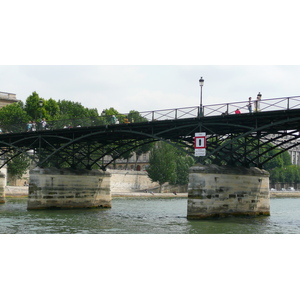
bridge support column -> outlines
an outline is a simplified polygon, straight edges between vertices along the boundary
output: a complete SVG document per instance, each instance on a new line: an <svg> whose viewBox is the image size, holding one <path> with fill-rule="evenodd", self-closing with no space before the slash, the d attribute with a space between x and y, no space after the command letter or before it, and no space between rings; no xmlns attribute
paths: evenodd
<svg viewBox="0 0 300 300"><path fill-rule="evenodd" d="M28 202L27 209L38 209L61 208L65 209L74 208L95 208L100 207L107 208L111 208L111 199L110 182L111 174L98 170L76 170L72 169L40 168L36 168L30 171L29 197Z"/></svg>
<svg viewBox="0 0 300 300"><path fill-rule="evenodd" d="M1 171L0 173L0 204L6 203L5 202L5 181L6 183L5 178L5 173L4 175Z"/></svg>
<svg viewBox="0 0 300 300"><path fill-rule="evenodd" d="M269 181L269 172L256 168L250 168L208 165L197 165L190 168L189 173L188 200L187 219L201 219L234 215L237 216L256 216L261 215L270 216Z"/></svg>

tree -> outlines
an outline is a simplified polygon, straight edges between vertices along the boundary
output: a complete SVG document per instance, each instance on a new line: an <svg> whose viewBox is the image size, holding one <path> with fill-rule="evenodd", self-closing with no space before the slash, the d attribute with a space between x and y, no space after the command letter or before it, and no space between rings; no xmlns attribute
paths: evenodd
<svg viewBox="0 0 300 300"><path fill-rule="evenodd" d="M176 180L176 157L174 149L173 151L173 146L167 143L162 142L158 142L155 146L150 153L149 163L149 167L147 170L148 175L152 182L158 182L160 186L160 193L162 190L162 185L165 183L170 181L173 182Z"/></svg>
<svg viewBox="0 0 300 300"><path fill-rule="evenodd" d="M171 184L175 184L184 185L188 184L189 179L188 176L189 168L195 163L194 159L190 156L178 150L177 151L178 157L176 160L176 171L177 177L176 175L176 180L174 183L170 182Z"/></svg>
<svg viewBox="0 0 300 300"><path fill-rule="evenodd" d="M67 100L59 100L57 103L59 107L59 114L57 117L58 121L60 119L59 126L70 125L73 127L80 125L83 126L91 126L93 122L93 120L99 117L97 109L92 109L86 108L78 102L74 102Z"/></svg>
<svg viewBox="0 0 300 300"><path fill-rule="evenodd" d="M43 106L45 110L46 113L45 118L50 121L53 120L59 119L61 115L60 110L59 104L54 100L51 98L48 100L44 101Z"/></svg>
<svg viewBox="0 0 300 300"><path fill-rule="evenodd" d="M14 181L17 179L21 179L24 174L26 174L26 173L30 166L30 161L29 157L25 154L21 153L22 154L17 154L17 151L12 151L6 155L8 155L8 158L12 158L7 164L7 170L10 175Z"/></svg>
<svg viewBox="0 0 300 300"><path fill-rule="evenodd" d="M25 107L25 111L27 114L29 118L29 120L38 120L45 115L45 109L44 105L40 105L40 100L44 104L44 99L39 97L39 95L35 92L33 92L26 100Z"/></svg>
<svg viewBox="0 0 300 300"><path fill-rule="evenodd" d="M16 103L15 103L5 106L0 109L0 120L1 128L3 132L19 132L23 130L26 131L26 124L30 119L24 109L24 105L21 101Z"/></svg>
<svg viewBox="0 0 300 300"><path fill-rule="evenodd" d="M147 122L147 119L141 116L139 112L134 110L131 110L128 115L128 118L129 122L133 123L136 122L134 123L141 122Z"/></svg>
<svg viewBox="0 0 300 300"><path fill-rule="evenodd" d="M134 150L135 154L136 154L135 169L136 171L137 167L137 162L139 158L142 154L147 153L153 148L154 143L150 142L152 143L143 144Z"/></svg>

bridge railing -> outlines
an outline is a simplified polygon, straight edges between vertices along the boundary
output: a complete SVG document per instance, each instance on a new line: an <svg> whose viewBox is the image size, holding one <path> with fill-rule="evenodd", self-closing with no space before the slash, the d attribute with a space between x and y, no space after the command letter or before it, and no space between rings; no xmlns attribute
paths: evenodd
<svg viewBox="0 0 300 300"><path fill-rule="evenodd" d="M171 109L167 109L151 111L139 112L140 116L144 118L148 121L153 121L168 120L175 119L192 118L197 117L199 112L199 108L198 106L194 106L192 107L188 107Z"/></svg>
<svg viewBox="0 0 300 300"><path fill-rule="evenodd" d="M252 108L252 112L270 111L285 110L300 108L300 96L293 96L291 97L264 99L259 100L255 99L251 101ZM239 102L235 102L219 104L205 105L203 107L203 112L204 116L212 116L224 114L234 114L236 109L239 109L243 113L249 113L248 104L249 106L249 101L241 101Z"/></svg>
<svg viewBox="0 0 300 300"><path fill-rule="evenodd" d="M90 127L102 125L108 125L131 122L129 123L152 122L166 120L173 120L191 118L198 118L200 110L199 106L194 106L192 107L188 107L168 109L150 111L138 112L132 114L128 113L117 115L118 123L113 122L113 119L111 115L102 115L98 117L88 118L67 119L51 121L48 121L48 128L44 128L37 121L36 130L59 129L65 129L77 127ZM252 100L252 109L253 113L265 111L281 111L300 108L300 96L294 96L290 97L276 98L257 100ZM207 117L228 114L234 114L236 109L238 109L243 113L249 113L248 105L250 101L241 101L239 102L232 102L228 103L204 105L203 108L203 117ZM6 133L27 132L27 124L22 124L18 124L8 125L2 124L0 133ZM129 120L125 121L127 117Z"/></svg>

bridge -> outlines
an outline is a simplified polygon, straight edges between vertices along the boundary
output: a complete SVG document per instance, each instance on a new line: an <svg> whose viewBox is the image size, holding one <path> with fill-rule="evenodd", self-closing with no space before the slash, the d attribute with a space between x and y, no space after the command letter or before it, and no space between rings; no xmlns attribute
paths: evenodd
<svg viewBox="0 0 300 300"><path fill-rule="evenodd" d="M0 139L0 154L3 160L2 167L9 159L7 153L13 151L16 156L23 153L31 157L37 167L30 174L29 198L28 209L52 208L99 207L111 207L109 175L106 169L114 160L144 144L160 141L170 143L193 156L194 152L193 140L196 132L206 132L207 140L207 155L197 159L201 164L193 167L190 171L188 210L188 218L203 218L230 214L245 215L270 215L268 173L262 170L264 164L277 155L299 144L300 118L300 96L278 98L266 99L253 102L255 110L251 113L248 109L248 101L208 105L202 107L201 114L198 106L123 114L115 117L124 121L117 124L112 122L111 116L103 115L95 119L61 120L49 122L49 130L41 130L26 132L26 124L14 124L14 126L3 127ZM112 157L111 161L105 162L104 157L108 155ZM68 122L74 128L64 128ZM236 109L241 110L241 114L235 114Z"/></svg>
<svg viewBox="0 0 300 300"><path fill-rule="evenodd" d="M135 122L116 124L111 124L111 116L103 116L91 119L61 120L49 122L50 130L41 130L26 132L26 124L16 124L1 129L4 131L0 137L0 154L2 158L2 168L10 158L6 154L14 150L15 155L23 153L31 157L37 167L54 166L58 168L67 167L82 169L100 169L104 170L115 160L121 157L125 152L132 151L143 144L162 140L172 144L192 156L194 155L193 139L196 132L206 132L207 138L207 155L200 158L202 164L212 164L263 168L264 164L274 157L289 149L298 145L300 126L300 96L259 100L259 112L249 113L248 108L248 101L209 105L203 106L203 116L199 112L199 106L141 112L134 115L130 120ZM111 160L107 162L103 158L111 154ZM63 128L65 124L72 124L72 128ZM237 108L241 110L242 114L234 114ZM119 119L129 114L123 114Z"/></svg>

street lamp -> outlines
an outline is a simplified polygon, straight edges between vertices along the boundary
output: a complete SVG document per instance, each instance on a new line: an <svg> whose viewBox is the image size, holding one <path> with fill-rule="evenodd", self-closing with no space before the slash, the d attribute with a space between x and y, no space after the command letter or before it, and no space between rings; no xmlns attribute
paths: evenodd
<svg viewBox="0 0 300 300"><path fill-rule="evenodd" d="M203 116L203 112L202 97L202 88L204 84L204 79L202 77L199 79L200 93L200 116Z"/></svg>
<svg viewBox="0 0 300 300"><path fill-rule="evenodd" d="M40 112L40 117L42 120L42 111L43 101L41 100L39 100Z"/></svg>

